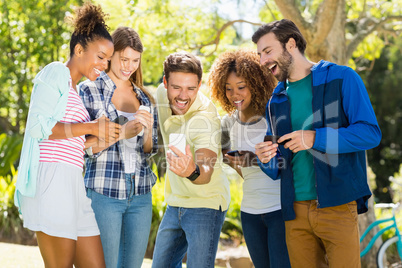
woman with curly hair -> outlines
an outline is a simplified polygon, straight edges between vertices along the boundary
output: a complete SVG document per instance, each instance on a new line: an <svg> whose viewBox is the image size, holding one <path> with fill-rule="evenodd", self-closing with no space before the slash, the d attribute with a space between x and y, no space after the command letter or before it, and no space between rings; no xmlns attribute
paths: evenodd
<svg viewBox="0 0 402 268"><path fill-rule="evenodd" d="M106 142L118 139L121 126L111 122L105 117L91 120L78 94L76 85L83 76L94 81L107 66L114 50L112 40L105 22L105 15L100 7L87 3L78 9L73 23L75 28L70 41L70 57L66 63L54 62L47 65L35 76L23 145L16 188L15 201L23 216L25 227L35 231L40 251L46 267L105 267L99 229L91 205L91 200L87 197L82 174L84 162L84 148L90 146L84 135L92 135Z"/></svg>
<svg viewBox="0 0 402 268"><path fill-rule="evenodd" d="M280 181L272 179L262 172L258 165L258 160L255 154L255 145L263 141L268 125L264 115L266 105L276 84L276 80L269 70L260 66L258 56L254 51L243 49L233 52L222 53L212 66L208 81L208 85L212 92L212 98L219 102L222 107L228 114L222 120L222 150L225 162L235 169L244 178L243 189L243 197L241 207L241 219L244 236L252 260L256 268L265 267L290 267L285 238L285 228L280 206Z"/></svg>

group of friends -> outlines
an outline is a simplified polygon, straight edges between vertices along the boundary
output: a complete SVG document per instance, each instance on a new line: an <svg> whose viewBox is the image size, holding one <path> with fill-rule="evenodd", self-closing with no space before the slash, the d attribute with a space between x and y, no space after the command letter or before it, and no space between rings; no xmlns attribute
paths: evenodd
<svg viewBox="0 0 402 268"><path fill-rule="evenodd" d="M179 267L187 253L187 267L214 267L221 229L230 203L229 183L222 164L227 163L244 179L241 219L245 241L255 267L360 267L358 215L367 211L367 200L372 196L367 183L365 151L379 145L381 133L365 87L357 73L350 68L325 61L311 62L305 57L306 41L294 23L286 19L261 25L251 39L257 46L257 51L246 49L225 52L218 57L211 68L207 82L211 95L227 114L221 120L214 103L200 91L203 71L201 61L189 52L177 52L169 55L164 62L163 82L153 97L143 84L141 62L143 47L138 32L128 27L119 27L110 35L101 7L86 2L76 13L70 44L70 57L66 63L52 62L35 76L16 186L15 202L22 214L25 227L35 231L45 267L141 267L147 246L152 216L152 188L157 179L150 166L150 159L158 150L158 128L162 136L168 167L165 183L165 199L167 207L158 230L151 267Z"/></svg>

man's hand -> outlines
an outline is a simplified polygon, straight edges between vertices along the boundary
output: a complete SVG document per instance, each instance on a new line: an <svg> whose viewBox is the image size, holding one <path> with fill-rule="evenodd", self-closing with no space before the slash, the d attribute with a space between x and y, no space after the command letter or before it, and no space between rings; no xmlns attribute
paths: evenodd
<svg viewBox="0 0 402 268"><path fill-rule="evenodd" d="M168 151L167 154L167 162L168 160L170 170L180 177L187 177L191 175L196 168L196 166L189 144L187 144L185 151L186 151L184 155L179 149L174 146L169 145L169 149L173 152Z"/></svg>
<svg viewBox="0 0 402 268"><path fill-rule="evenodd" d="M307 150L312 148L314 144L315 140L315 136L316 132L312 130L299 130L283 135L278 141L278 143L283 141L287 139L291 139L290 141L286 142L284 146L286 149L290 149L293 153L296 153L303 150Z"/></svg>
<svg viewBox="0 0 402 268"><path fill-rule="evenodd" d="M271 141L267 141L265 142L259 143L255 145L256 152L255 150L255 152L259 160L264 164L269 162L275 156L277 152L278 145L277 143L273 144Z"/></svg>

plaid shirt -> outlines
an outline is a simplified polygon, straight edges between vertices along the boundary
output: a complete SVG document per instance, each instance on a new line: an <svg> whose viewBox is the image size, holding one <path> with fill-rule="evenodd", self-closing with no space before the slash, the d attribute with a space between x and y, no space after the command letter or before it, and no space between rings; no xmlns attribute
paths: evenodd
<svg viewBox="0 0 402 268"><path fill-rule="evenodd" d="M92 155L85 154L86 170L84 179L86 187L106 196L117 199L127 199L129 195L126 186L123 157L125 148L123 141L119 141L102 151ZM87 80L79 84L81 98L90 115L91 120L101 117L103 113L111 120L117 119L118 115L115 107L111 101L116 86L109 76L103 71L98 78L94 81ZM141 105L149 106L154 119L152 132L153 146L151 153L144 153L143 144L143 136L137 136L137 142L135 150L136 154L135 173L136 180L135 191L135 195L141 195L150 192L156 181L156 176L152 171L149 164L150 157L157 152L157 128L158 124L156 107L152 106L150 99L138 87L134 86L134 90Z"/></svg>

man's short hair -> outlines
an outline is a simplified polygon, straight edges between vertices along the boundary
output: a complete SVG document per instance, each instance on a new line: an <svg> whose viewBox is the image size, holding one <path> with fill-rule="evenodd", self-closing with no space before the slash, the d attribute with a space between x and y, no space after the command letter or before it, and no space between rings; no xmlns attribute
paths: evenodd
<svg viewBox="0 0 402 268"><path fill-rule="evenodd" d="M300 31L294 23L290 20L286 19L281 19L283 20L276 21L260 26L254 34L253 33L252 40L256 44L260 39L261 37L271 32L274 33L279 42L280 42L285 49L286 44L290 38L294 39L297 47L303 55L306 48L307 43Z"/></svg>
<svg viewBox="0 0 402 268"><path fill-rule="evenodd" d="M167 82L169 79L170 73L175 72L192 73L198 75L198 82L200 82L202 78L202 66L201 62L199 58L190 53L186 52L176 52L168 56L164 62L164 74Z"/></svg>

